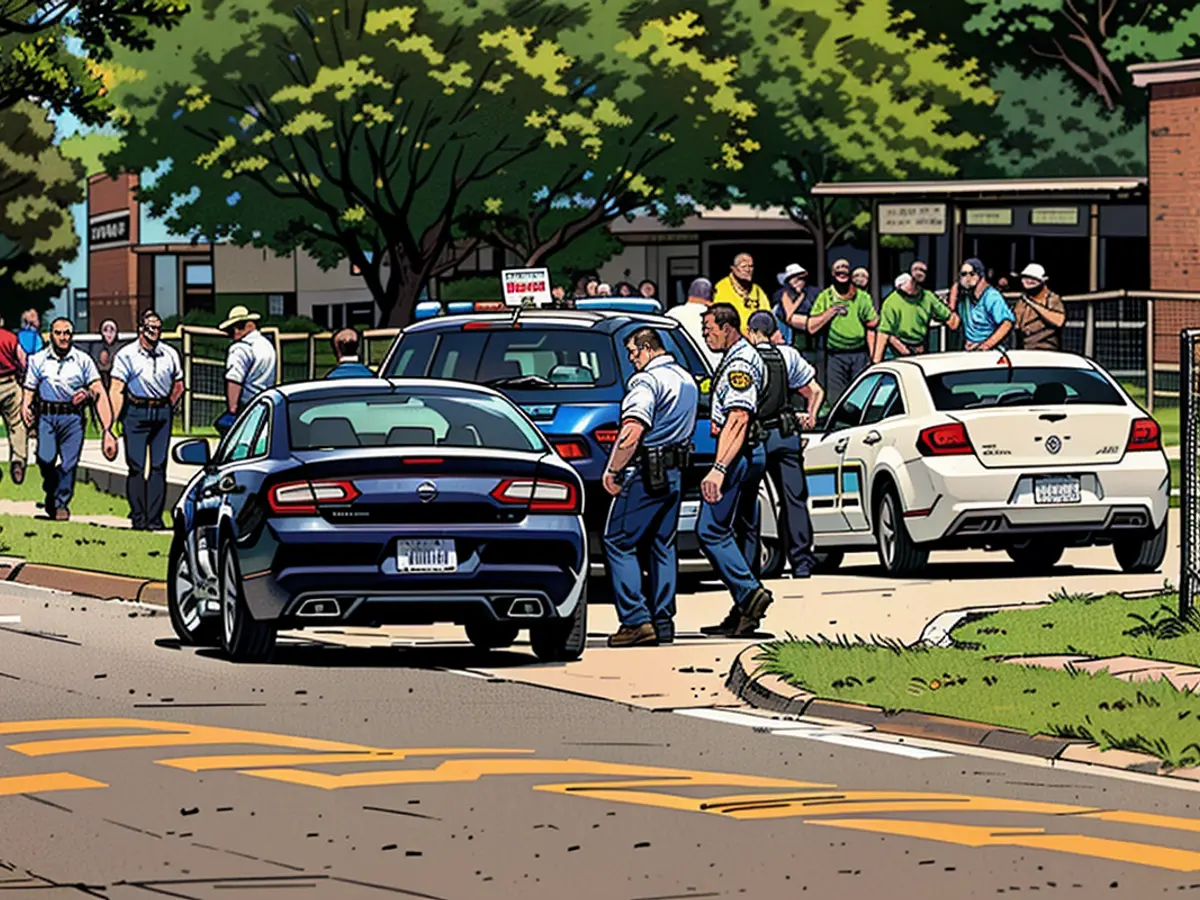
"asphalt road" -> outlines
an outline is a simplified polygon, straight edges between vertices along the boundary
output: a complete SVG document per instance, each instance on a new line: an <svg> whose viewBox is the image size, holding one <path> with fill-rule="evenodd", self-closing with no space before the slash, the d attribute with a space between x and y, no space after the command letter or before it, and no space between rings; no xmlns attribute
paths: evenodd
<svg viewBox="0 0 1200 900"><path fill-rule="evenodd" d="M1162 786L1148 775L1104 775L1068 764L1053 767L992 752L917 745L815 724L772 720L729 711L653 712L530 685L469 676L482 657L466 647L364 648L288 644L272 666L231 666L216 653L176 648L165 615L125 604L80 600L7 585L0 597L0 898L13 897L377 897L494 898L893 897L952 898L1035 892L1129 897L1200 889L1200 794L1188 784Z"/></svg>

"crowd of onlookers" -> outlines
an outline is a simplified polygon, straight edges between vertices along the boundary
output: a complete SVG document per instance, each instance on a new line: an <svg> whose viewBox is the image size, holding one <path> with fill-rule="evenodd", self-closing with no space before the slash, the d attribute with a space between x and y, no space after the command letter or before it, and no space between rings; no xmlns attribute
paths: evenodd
<svg viewBox="0 0 1200 900"><path fill-rule="evenodd" d="M774 314L779 328L773 340L794 346L818 365L830 401L836 400L862 371L881 360L930 352L930 330L938 324L960 332L964 351L1016 348L1059 350L1067 316L1063 301L1050 287L1046 268L1033 262L1018 273L998 277L978 259L967 259L948 290L936 292L928 285L929 265L919 258L893 281L889 292L878 299L871 291L869 271L840 258L830 266L830 282L821 288L813 284L807 269L795 262L776 275L777 287L769 293L757 280L753 256L743 252L733 260L729 273L715 282L703 277L692 281L685 301L678 305L665 304L652 280L643 281L636 289L626 281L612 287L593 274L578 280L571 297L565 288L555 288L556 306L571 308L578 299L610 296L658 299L659 311L680 321L715 366L720 360L706 349L701 333L703 309L714 303L730 303L740 312L744 332L753 313L764 311ZM1001 292L1018 282L1023 294L1011 305Z"/></svg>

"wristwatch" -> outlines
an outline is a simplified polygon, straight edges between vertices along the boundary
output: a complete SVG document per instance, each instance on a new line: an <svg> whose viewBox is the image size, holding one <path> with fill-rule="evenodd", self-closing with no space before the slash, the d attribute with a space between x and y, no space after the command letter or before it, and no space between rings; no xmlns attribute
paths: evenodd
<svg viewBox="0 0 1200 900"><path fill-rule="evenodd" d="M713 468L714 470L722 474L727 474L727 468L723 463L715 462Z"/></svg>

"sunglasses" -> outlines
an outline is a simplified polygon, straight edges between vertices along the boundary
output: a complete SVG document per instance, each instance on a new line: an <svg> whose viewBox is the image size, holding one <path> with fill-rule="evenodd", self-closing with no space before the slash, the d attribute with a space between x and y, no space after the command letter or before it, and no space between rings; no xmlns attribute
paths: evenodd
<svg viewBox="0 0 1200 900"><path fill-rule="evenodd" d="M959 273L961 277L972 276L978 274L974 270L966 269L968 270L963 270Z"/></svg>

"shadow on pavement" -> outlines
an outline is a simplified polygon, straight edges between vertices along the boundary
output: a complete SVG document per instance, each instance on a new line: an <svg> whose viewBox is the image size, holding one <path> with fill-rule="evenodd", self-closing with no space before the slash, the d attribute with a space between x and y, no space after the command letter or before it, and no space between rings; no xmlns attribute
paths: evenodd
<svg viewBox="0 0 1200 900"><path fill-rule="evenodd" d="M279 644L269 665L320 668L381 668L434 670L446 668L455 669L482 667L488 669L543 667L553 664L540 663L529 651L513 650L483 651L471 646L439 645L429 646L355 647L313 644ZM224 652L218 648L202 648L195 651L197 656L217 660L226 660Z"/></svg>
<svg viewBox="0 0 1200 900"><path fill-rule="evenodd" d="M929 563L919 574L909 577L889 576L880 565L844 566L838 570L838 575L889 580L895 582L941 580L1006 580L1030 578L1112 575L1121 574L1119 570L1067 565L1059 565L1048 571L1028 572L1009 560L992 562L977 561L963 562Z"/></svg>

